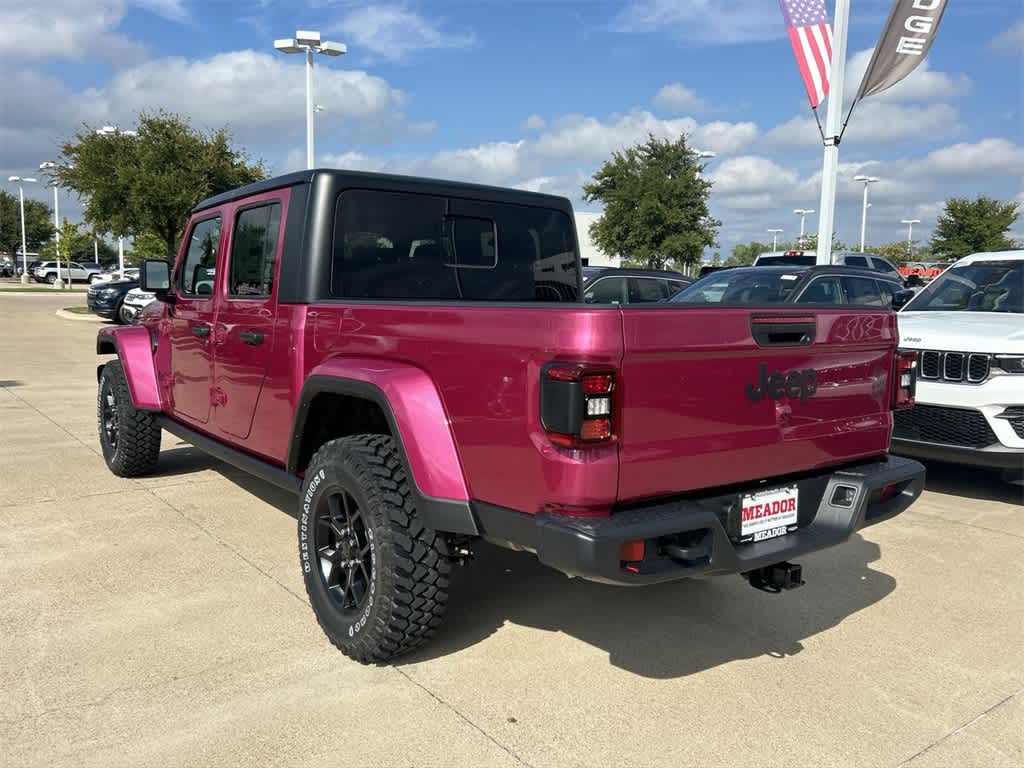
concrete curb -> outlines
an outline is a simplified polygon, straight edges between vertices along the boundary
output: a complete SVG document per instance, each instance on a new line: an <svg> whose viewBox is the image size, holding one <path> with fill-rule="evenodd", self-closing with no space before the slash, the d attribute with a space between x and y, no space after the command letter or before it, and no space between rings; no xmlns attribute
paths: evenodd
<svg viewBox="0 0 1024 768"><path fill-rule="evenodd" d="M30 291L8 290L0 290L0 296L6 295L23 297L34 296L41 296L48 297L64 295L67 296L87 296L87 291L56 291L51 292L40 290Z"/></svg>
<svg viewBox="0 0 1024 768"><path fill-rule="evenodd" d="M58 309L55 313L55 315L61 318L69 320L93 322L107 322L104 318L91 314L85 315L81 315L68 312L63 309Z"/></svg>

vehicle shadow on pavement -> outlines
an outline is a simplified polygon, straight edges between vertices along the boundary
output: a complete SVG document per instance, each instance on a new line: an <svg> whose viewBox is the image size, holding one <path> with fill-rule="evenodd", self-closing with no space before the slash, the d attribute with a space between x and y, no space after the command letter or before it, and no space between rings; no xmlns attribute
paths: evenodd
<svg viewBox="0 0 1024 768"><path fill-rule="evenodd" d="M1024 505L1024 488L1002 480L998 472L974 467L936 462L925 462L927 471L926 490L938 493L972 499L1003 502L1011 504Z"/></svg>
<svg viewBox="0 0 1024 768"><path fill-rule="evenodd" d="M662 679L683 677L737 660L768 656L781 659L802 652L804 640L838 625L849 616L885 598L897 586L894 578L869 566L880 558L879 546L856 535L843 545L801 559L806 586L779 596L756 591L738 576L676 582L639 588L609 586L570 578L545 566L529 553L515 552L481 542L474 544L476 558L466 566L453 568L448 614L441 628L428 646L396 663L411 664L451 655L481 643L507 623L570 635L607 653L611 664L640 676ZM169 476L209 469L295 519L299 505L292 494L183 444L161 454L159 474Z"/></svg>
<svg viewBox="0 0 1024 768"><path fill-rule="evenodd" d="M567 577L540 564L533 556L478 543L472 564L455 572L446 622L430 645L407 659L410 664L453 653L480 642L507 622L567 634L606 652L612 665L641 676L662 679L683 677L733 661L769 655L780 659L803 651L802 641L841 623L845 618L883 599L896 588L896 580L868 566L880 557L879 547L856 534L849 542L825 553L802 558L806 587L776 596L757 591L738 576L677 582L641 588L607 586Z"/></svg>

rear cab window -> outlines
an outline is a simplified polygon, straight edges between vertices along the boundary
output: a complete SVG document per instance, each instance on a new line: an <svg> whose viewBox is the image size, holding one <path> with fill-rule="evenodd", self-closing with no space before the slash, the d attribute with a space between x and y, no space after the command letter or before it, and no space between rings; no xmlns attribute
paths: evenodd
<svg viewBox="0 0 1024 768"><path fill-rule="evenodd" d="M574 223L563 211L533 206L480 201L406 192L352 189L340 193L336 207L330 289L333 298L476 301L575 302L578 296L579 272Z"/></svg>

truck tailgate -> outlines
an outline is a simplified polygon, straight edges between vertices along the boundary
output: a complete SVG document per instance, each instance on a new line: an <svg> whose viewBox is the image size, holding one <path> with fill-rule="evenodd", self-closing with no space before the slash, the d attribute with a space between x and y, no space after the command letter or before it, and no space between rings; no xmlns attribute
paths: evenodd
<svg viewBox="0 0 1024 768"><path fill-rule="evenodd" d="M894 350L898 339L895 314L879 309L776 309L678 307L662 306L623 308L623 355L620 394L622 408L618 499L622 502L774 477L884 454L888 449L891 429L890 390ZM787 329L807 330L811 343L800 343Z"/></svg>

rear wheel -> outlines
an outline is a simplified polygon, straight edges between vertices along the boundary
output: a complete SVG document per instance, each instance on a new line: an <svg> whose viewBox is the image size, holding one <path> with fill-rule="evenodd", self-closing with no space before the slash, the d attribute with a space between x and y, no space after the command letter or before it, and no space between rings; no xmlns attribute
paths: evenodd
<svg viewBox="0 0 1024 768"><path fill-rule="evenodd" d="M135 477L149 474L156 466L160 452L161 432L154 413L137 409L132 403L126 379L119 359L105 364L100 377L97 407L99 437L104 458L109 469L116 475L123 477Z"/></svg>
<svg viewBox="0 0 1024 768"><path fill-rule="evenodd" d="M45 278L45 282L52 285L56 282L57 277L55 273L48 273Z"/></svg>
<svg viewBox="0 0 1024 768"><path fill-rule="evenodd" d="M447 604L450 567L444 538L419 522L404 466L393 439L384 435L362 435L332 440L321 447L306 470L298 528L299 548L306 589L317 620L331 642L349 657L364 663L385 661L415 649L427 641L440 624Z"/></svg>

